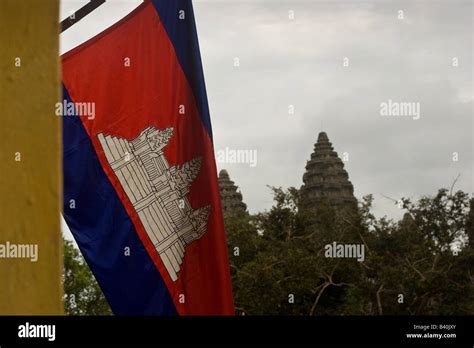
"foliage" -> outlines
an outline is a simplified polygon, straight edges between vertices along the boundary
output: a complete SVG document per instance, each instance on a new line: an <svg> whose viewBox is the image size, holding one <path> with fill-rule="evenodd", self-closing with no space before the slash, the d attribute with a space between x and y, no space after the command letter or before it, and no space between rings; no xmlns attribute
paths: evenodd
<svg viewBox="0 0 474 348"><path fill-rule="evenodd" d="M64 294L65 312L69 315L111 315L112 312L100 288L86 263L78 250L71 241L64 239L64 270L63 279L65 296Z"/></svg>
<svg viewBox="0 0 474 348"><path fill-rule="evenodd" d="M443 188L433 197L422 197L416 204L404 198L403 207L407 213L399 223L386 218L376 219L371 212L373 198L369 195L363 198L356 213L337 209L324 202L310 212L298 210L298 190L292 187L287 190L272 188L275 204L269 211L252 216L240 217L229 215L225 217L235 301L237 313L251 315L370 315L395 314L472 314L474 310L473 252L472 243L467 243L467 236L472 234L473 218L467 194L460 191L452 194ZM333 243L363 244L365 249L365 260L360 262L353 258L328 258L324 256L325 245ZM234 253L236 247L240 249L240 254Z"/></svg>

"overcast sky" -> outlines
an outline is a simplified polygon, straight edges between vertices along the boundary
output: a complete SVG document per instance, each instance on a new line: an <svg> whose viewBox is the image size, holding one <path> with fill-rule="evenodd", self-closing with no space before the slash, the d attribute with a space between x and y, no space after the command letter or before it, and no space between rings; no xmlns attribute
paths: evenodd
<svg viewBox="0 0 474 348"><path fill-rule="evenodd" d="M425 194L434 194L441 187L449 187L460 173L456 187L472 194L473 190L473 46L473 1L393 1L239 0L194 0L194 6L206 81L216 150L257 150L258 165L218 163L218 168L226 168L241 191L251 213L270 208L272 203L270 191L265 185L301 187L306 162L310 157L319 132L325 130L339 155L347 151L349 159L345 164L357 198L372 193L375 199L374 210L377 216L400 217L401 211L383 195L398 199L402 197L417 198ZM115 0L105 4L61 35L61 54L69 50L100 32L133 10L141 1ZM420 117L385 117L380 114L380 104L387 101L420 103ZM62 0L61 20L88 2ZM458 153L458 161L453 161L453 152ZM290 104L294 106L294 114L289 113ZM237 57L241 66L234 66Z"/></svg>

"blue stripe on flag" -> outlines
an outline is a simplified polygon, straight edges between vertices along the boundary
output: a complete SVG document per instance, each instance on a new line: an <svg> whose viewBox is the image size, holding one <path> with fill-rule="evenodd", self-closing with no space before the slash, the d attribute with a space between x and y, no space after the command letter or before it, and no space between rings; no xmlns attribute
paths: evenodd
<svg viewBox="0 0 474 348"><path fill-rule="evenodd" d="M177 57L194 93L201 119L212 141L212 131L206 90L198 40L192 3L191 0L152 0L153 4L174 47ZM184 11L184 19L180 19L180 11Z"/></svg>

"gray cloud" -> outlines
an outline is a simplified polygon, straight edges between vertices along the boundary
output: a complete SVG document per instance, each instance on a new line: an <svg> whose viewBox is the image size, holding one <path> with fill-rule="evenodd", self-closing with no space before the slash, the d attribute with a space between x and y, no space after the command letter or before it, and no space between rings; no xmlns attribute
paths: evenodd
<svg viewBox="0 0 474 348"><path fill-rule="evenodd" d="M211 108L216 147L256 148L259 152L259 165L254 169L244 165L222 164L241 188L246 201L253 212L271 207L271 197L266 185L301 186L305 166L319 131L326 130L338 153L349 152L350 159L346 166L358 198L372 192L375 196L375 210L378 215L400 216L401 212L381 194L395 198L412 197L435 193L438 188L449 186L460 172L457 188L472 192L472 2L439 2L412 1L408 2L316 1L264 1L223 3L214 1L194 1ZM407 118L384 118L380 116L380 103L388 100L420 102L421 118L415 121ZM294 104L296 114L288 115L288 104ZM237 68L232 66L234 57L239 57L241 65ZM349 57L350 67L342 67L343 57ZM457 57L460 65L456 69L451 65L453 57ZM459 162L452 162L452 152L459 152ZM295 12L295 21L288 19L288 10ZM404 20L397 19L399 9L404 11Z"/></svg>

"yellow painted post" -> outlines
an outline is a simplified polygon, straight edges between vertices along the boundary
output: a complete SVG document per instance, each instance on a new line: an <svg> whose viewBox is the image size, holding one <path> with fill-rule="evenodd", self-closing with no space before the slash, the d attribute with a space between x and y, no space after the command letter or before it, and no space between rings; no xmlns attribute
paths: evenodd
<svg viewBox="0 0 474 348"><path fill-rule="evenodd" d="M52 315L64 313L62 297L63 293L61 280L62 270L62 241L60 232L61 178L61 158L60 117L55 116L55 104L60 100L59 57L59 0L35 1L1 0L0 5L0 234L0 315Z"/></svg>

